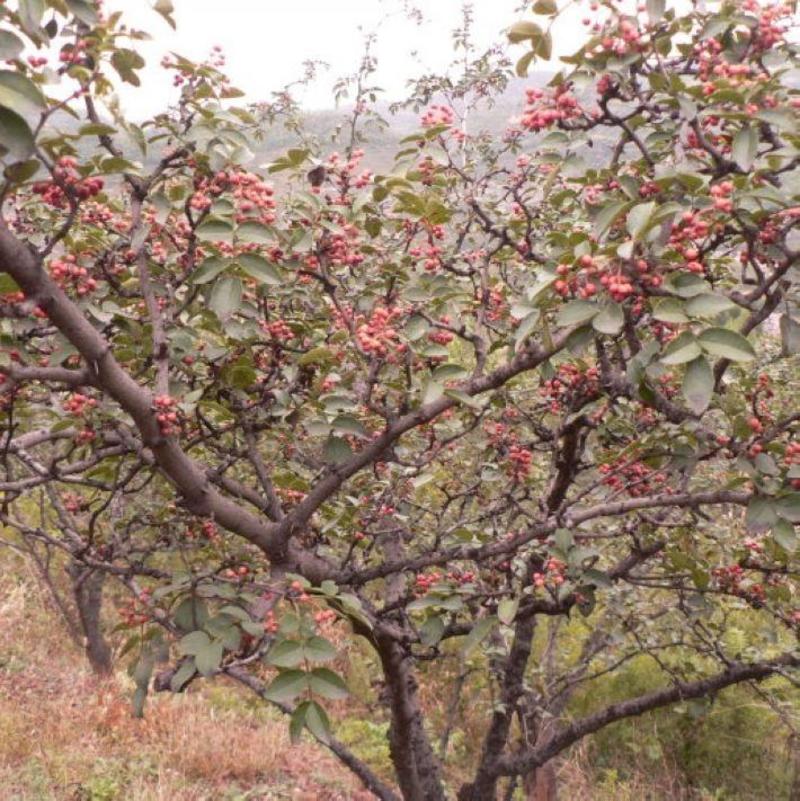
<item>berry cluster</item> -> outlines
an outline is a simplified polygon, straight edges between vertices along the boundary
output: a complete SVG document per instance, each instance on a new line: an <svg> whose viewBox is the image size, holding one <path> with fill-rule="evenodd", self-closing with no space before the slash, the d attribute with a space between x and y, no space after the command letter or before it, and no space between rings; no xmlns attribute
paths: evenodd
<svg viewBox="0 0 800 801"><path fill-rule="evenodd" d="M33 193L41 196L44 202L57 208L64 208L66 204L67 194L78 200L85 200L100 193L105 185L103 179L98 177L82 179L76 169L78 160L71 156L62 156L58 161L53 171L53 181L35 183L32 188Z"/></svg>
<svg viewBox="0 0 800 801"><path fill-rule="evenodd" d="M549 95L540 89L530 89L526 90L527 105L520 120L520 125L529 131L538 132L555 124L561 122L579 117L582 113L577 100L571 92L568 84L562 84Z"/></svg>
<svg viewBox="0 0 800 801"><path fill-rule="evenodd" d="M595 367L582 368L577 365L567 363L559 365L556 376L544 382L542 392L550 400L550 411L557 414L565 408L571 406L576 399L582 401L597 395L599 388L599 370Z"/></svg>
<svg viewBox="0 0 800 801"><path fill-rule="evenodd" d="M133 597L117 609L124 626L132 627L145 624L151 619L151 615L148 610L151 597L151 591L147 588L141 590L138 597Z"/></svg>
<svg viewBox="0 0 800 801"><path fill-rule="evenodd" d="M63 409L73 415L78 416L83 415L85 412L90 411L97 406L97 400L80 393L73 393L62 405Z"/></svg>
<svg viewBox="0 0 800 801"><path fill-rule="evenodd" d="M373 311L369 319L359 325L356 332L358 343L364 352L383 358L394 361L406 351L406 345L400 341L399 333L391 324L403 313L397 308L391 308L379 307Z"/></svg>
<svg viewBox="0 0 800 801"><path fill-rule="evenodd" d="M176 410L177 404L177 400L167 395L161 395L154 398L154 406L157 411L156 418L159 424L160 429L162 436L169 436L175 433L179 419L178 413Z"/></svg>
<svg viewBox="0 0 800 801"><path fill-rule="evenodd" d="M455 120L455 114L452 108L444 105L432 105L424 114L420 120L422 127L426 128L441 125L445 125L449 126L453 124Z"/></svg>
<svg viewBox="0 0 800 801"><path fill-rule="evenodd" d="M534 586L540 588L549 585L553 587L557 587L564 583L567 564L561 560L551 557L544 563L543 568L544 572L535 572L532 577Z"/></svg>
<svg viewBox="0 0 800 801"><path fill-rule="evenodd" d="M516 480L520 480L525 478L530 475L532 460L532 452L528 449L515 444L510 446L508 452L508 456L510 463L510 474Z"/></svg>
<svg viewBox="0 0 800 801"><path fill-rule="evenodd" d="M77 258L70 254L61 259L55 259L50 262L49 268L51 275L57 284L63 289L72 287L78 296L83 297L95 291L98 285L96 280L91 277L87 268L77 265Z"/></svg>
<svg viewBox="0 0 800 801"><path fill-rule="evenodd" d="M603 483L616 491L624 491L632 497L642 497L658 491L670 493L671 489L663 486L667 476L662 472L657 471L638 461L623 463L619 462L601 465L599 469L604 476Z"/></svg>
<svg viewBox="0 0 800 801"><path fill-rule="evenodd" d="M744 569L739 564L715 568L711 572L719 589L723 590L731 594L745 599L756 606L760 606L765 601L765 592L763 586L757 583L747 583Z"/></svg>
<svg viewBox="0 0 800 801"><path fill-rule="evenodd" d="M275 339L279 341L288 341L294 337L294 333L287 323L282 318L274 321L261 323L261 329Z"/></svg>

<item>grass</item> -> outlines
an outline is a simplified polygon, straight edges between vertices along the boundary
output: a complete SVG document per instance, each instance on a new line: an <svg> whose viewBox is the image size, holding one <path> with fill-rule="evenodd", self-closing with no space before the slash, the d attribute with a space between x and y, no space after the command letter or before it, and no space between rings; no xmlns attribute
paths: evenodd
<svg viewBox="0 0 800 801"><path fill-rule="evenodd" d="M125 672L125 658L113 678L100 682L91 672L80 649L71 642L25 563L0 547L0 801L366 801L373 797L327 752L307 739L292 747L286 720L245 690L225 680L196 682L185 694L150 696L143 721L131 716L132 683ZM742 691L725 694L700 719L686 719L667 712L617 724L577 747L557 763L559 798L571 801L766 801L790 797L800 754L790 754L782 726ZM342 644L352 698L336 705L337 736L381 776L391 782L385 716L375 701L373 657L352 642ZM451 790L470 777L485 728L488 708L477 700L473 688L465 693L450 740L445 772ZM440 689L453 678L444 672L421 684L422 702L438 727L444 723L451 701ZM609 680L597 690L610 700L640 684L646 690L650 677L645 663L634 662L620 679Z"/></svg>
<svg viewBox="0 0 800 801"><path fill-rule="evenodd" d="M364 801L369 797L337 762L321 749L307 741L291 747L285 720L225 681L207 682L183 695L161 695L150 700L144 721L131 717L130 682L123 670L107 681L98 681L89 671L79 650L70 643L52 614L45 609L36 585L19 577L25 575L21 565L11 565L5 553L0 581L0 801L225 801Z"/></svg>

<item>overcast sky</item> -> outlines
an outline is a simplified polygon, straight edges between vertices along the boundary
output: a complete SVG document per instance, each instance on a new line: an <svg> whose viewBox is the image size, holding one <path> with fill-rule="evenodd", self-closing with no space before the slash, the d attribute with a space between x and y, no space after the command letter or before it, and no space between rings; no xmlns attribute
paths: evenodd
<svg viewBox="0 0 800 801"><path fill-rule="evenodd" d="M302 74L302 61L320 58L331 66L303 96L304 104L311 108L332 107L331 86L335 78L354 71L360 61L364 33L378 30L379 72L376 81L387 90L389 98L402 97L406 79L427 69L442 70L452 58L451 32L460 22L462 0L417 0L426 22L418 27L398 11L402 0L174 0L177 31L173 31L150 7L152 0L106 0L106 8L123 10L129 23L152 34L153 40L140 47L148 62L141 90L123 89L122 98L127 111L137 117L160 109L175 96L158 63L165 52L176 51L193 60L202 60L214 45L221 45L228 59L227 71L233 84L244 90L250 100L262 99ZM503 30L522 16L516 12L520 0L473 0L475 41L482 47L502 38ZM557 55L577 48L582 26L575 14L560 24L555 38ZM520 56L525 50L519 45L511 51Z"/></svg>

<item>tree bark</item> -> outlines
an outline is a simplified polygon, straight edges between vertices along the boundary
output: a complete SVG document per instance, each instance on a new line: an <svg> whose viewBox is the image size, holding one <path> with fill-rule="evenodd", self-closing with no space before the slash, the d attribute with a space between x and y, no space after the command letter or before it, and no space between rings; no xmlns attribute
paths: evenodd
<svg viewBox="0 0 800 801"><path fill-rule="evenodd" d="M101 615L105 576L102 572L91 569L72 562L66 569L72 581L73 593L83 635L83 643L86 655L93 670L98 676L107 676L112 673L113 667L111 650L103 634Z"/></svg>
<svg viewBox="0 0 800 801"><path fill-rule="evenodd" d="M389 748L398 782L404 801L446 801L442 783L439 764L424 728L416 680L411 669L410 658L396 641L380 638L376 642L385 677L390 709Z"/></svg>
<svg viewBox="0 0 800 801"><path fill-rule="evenodd" d="M540 767L526 775L523 784L526 801L557 801L558 797L557 786L557 776L554 763L551 761Z"/></svg>

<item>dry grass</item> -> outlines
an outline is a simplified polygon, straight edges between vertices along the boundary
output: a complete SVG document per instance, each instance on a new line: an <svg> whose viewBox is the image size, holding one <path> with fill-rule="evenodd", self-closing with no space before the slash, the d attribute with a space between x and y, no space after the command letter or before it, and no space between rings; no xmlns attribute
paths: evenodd
<svg viewBox="0 0 800 801"><path fill-rule="evenodd" d="M18 577L25 574L20 565L9 564L9 554L0 553L0 639L0 801L279 801L360 801L369 797L327 753L309 742L291 747L285 721L254 702L238 688L222 683L206 683L197 690L178 696L165 695L150 700L144 721L130 717L130 683L123 672L106 682L98 682L85 665L82 655L67 640L53 616L44 609L37 586Z"/></svg>

